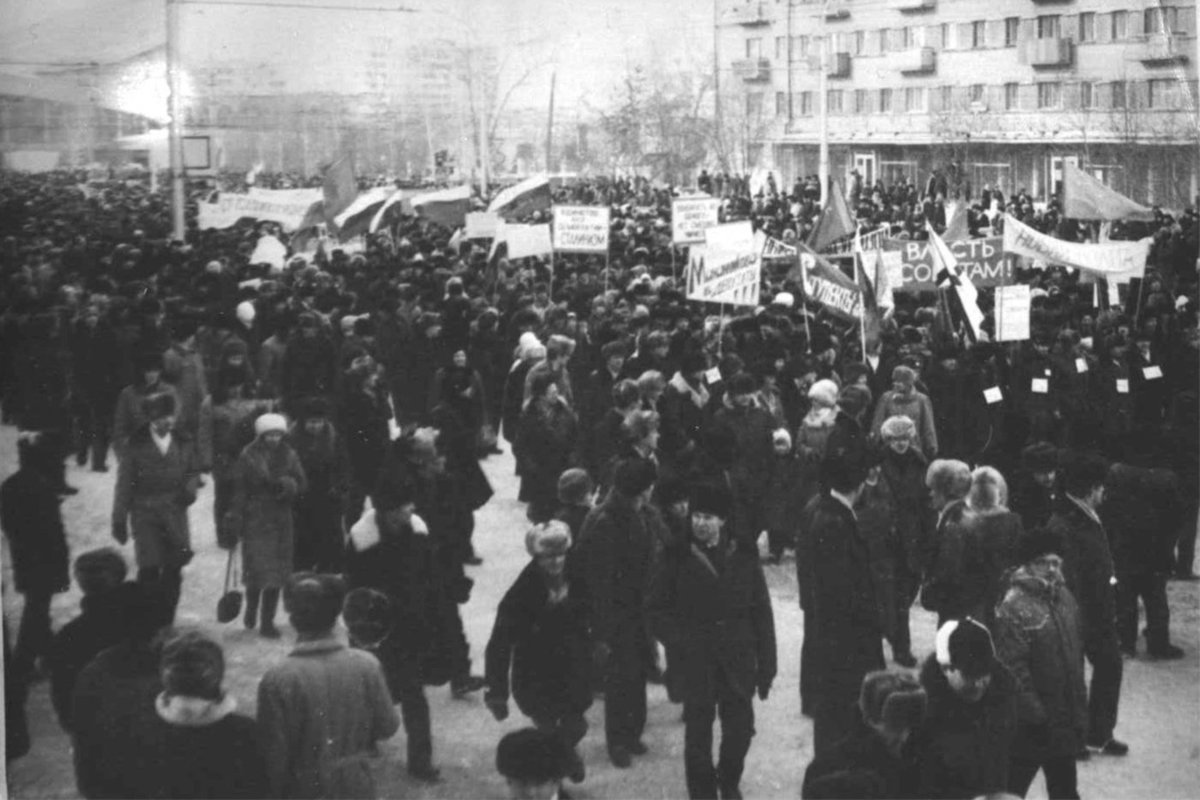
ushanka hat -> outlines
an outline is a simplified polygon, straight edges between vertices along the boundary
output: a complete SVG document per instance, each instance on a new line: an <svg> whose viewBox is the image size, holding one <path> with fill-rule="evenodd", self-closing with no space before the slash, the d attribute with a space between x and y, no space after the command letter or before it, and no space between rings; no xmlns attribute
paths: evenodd
<svg viewBox="0 0 1200 800"><path fill-rule="evenodd" d="M914 728L923 720L927 704L926 693L916 678L908 673L885 671L874 671L865 676L860 689L859 708L864 720L869 724L882 725L889 730L897 732Z"/></svg>

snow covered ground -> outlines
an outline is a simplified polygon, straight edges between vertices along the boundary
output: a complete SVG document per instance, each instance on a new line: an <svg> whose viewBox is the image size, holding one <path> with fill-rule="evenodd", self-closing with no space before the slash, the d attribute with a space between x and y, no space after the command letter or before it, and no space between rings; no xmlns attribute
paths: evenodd
<svg viewBox="0 0 1200 800"><path fill-rule="evenodd" d="M1188 651L1183 661L1155 663L1141 658L1126 662L1117 736L1131 744L1126 758L1095 758L1079 767L1080 792L1084 798L1182 798L1200 795L1200 584L1172 583L1169 587L1172 639ZM793 562L767 568L778 633L780 673L767 703L756 702L756 736L748 760L743 787L746 797L798 797L802 774L811 757L812 722L799 714L798 677L802 633ZM504 732L529 724L516 709L504 724L494 721L478 695L455 701L446 687L428 689L433 721L435 762L442 770L443 782L432 786L416 784L404 772L404 729L385 745L378 776L385 797L456 798L503 796L506 788L494 769L495 744ZM293 639L286 623L283 641L269 641L243 629L239 621L222 626L215 623L215 605L222 588L225 558L214 542L211 479L191 511L193 546L198 555L186 570L178 623L201 626L223 643L227 658L227 686L245 713L254 714L256 686L265 669L286 655ZM626 771L609 765L604 746L601 702L587 714L591 728L581 747L589 774L584 784L568 787L575 798L684 798L682 708L669 703L661 686L652 686L646 741L651 750ZM476 544L485 564L470 570L477 583L463 614L477 672L482 672L482 657L499 599L525 563L523 507L515 501L517 485L509 454L483 462L497 495L477 516ZM32 752L9 767L8 794L15 798L76 798L69 743L53 715L46 681L32 687L28 705L33 742ZM72 466L67 479L82 490L63 505L73 555L111 542L109 521L114 473L98 474ZM932 650L935 618L917 607L912 614L914 650L920 658ZM16 469L15 430L0 427L0 479ZM75 590L54 600L55 627L75 615L80 597ZM14 630L19 620L20 598L12 593L6 553L4 611ZM1039 776L1029 796L1045 797L1044 784ZM132 544L123 549L133 569Z"/></svg>

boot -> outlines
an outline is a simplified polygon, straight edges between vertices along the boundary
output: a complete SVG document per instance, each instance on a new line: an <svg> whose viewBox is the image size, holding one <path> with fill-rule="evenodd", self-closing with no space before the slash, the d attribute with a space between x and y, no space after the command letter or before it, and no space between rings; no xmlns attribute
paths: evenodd
<svg viewBox="0 0 1200 800"><path fill-rule="evenodd" d="M261 592L257 590L246 589L246 604L243 617L244 625L247 630L253 630L256 626Z"/></svg>
<svg viewBox="0 0 1200 800"><path fill-rule="evenodd" d="M265 638L277 639L281 637L281 633L275 625L274 620L281 591L277 588L268 588L263 590L260 634Z"/></svg>

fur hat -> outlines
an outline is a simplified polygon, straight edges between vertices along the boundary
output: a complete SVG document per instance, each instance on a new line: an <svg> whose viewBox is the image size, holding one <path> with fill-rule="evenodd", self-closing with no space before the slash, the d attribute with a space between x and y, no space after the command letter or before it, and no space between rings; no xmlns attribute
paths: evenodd
<svg viewBox="0 0 1200 800"><path fill-rule="evenodd" d="M792 308L796 302L793 294L789 292L780 292L773 297L772 304L785 308Z"/></svg>
<svg viewBox="0 0 1200 800"><path fill-rule="evenodd" d="M496 755L496 768L504 778L523 784L545 784L561 781L570 770L571 753L563 738L555 733L530 727L508 733L500 740Z"/></svg>
<svg viewBox="0 0 1200 800"><path fill-rule="evenodd" d="M332 628L341 612L346 590L344 580L337 575L300 572L292 575L284 592L284 604L293 625L299 633L313 634L325 632Z"/></svg>
<svg viewBox="0 0 1200 800"><path fill-rule="evenodd" d="M390 633L392 625L392 609L390 600L387 595L377 590L365 587L360 587L350 591L345 597L342 610L343 619L354 645L362 647L375 647Z"/></svg>
<svg viewBox="0 0 1200 800"><path fill-rule="evenodd" d="M690 497L689 507L691 513L706 514L726 519L730 516L733 500L728 490L720 484L709 484L695 487Z"/></svg>
<svg viewBox="0 0 1200 800"><path fill-rule="evenodd" d="M1098 454L1084 452L1082 453L1070 453L1063 461L1063 486L1066 491L1079 497L1085 496L1091 489L1104 483L1108 473L1108 464Z"/></svg>
<svg viewBox="0 0 1200 800"><path fill-rule="evenodd" d="M1054 530L1046 527L1040 527L1026 531L1017 542L1017 559L1020 564L1028 564L1047 554L1053 554L1061 557L1065 555L1066 549L1062 536Z"/></svg>
<svg viewBox="0 0 1200 800"><path fill-rule="evenodd" d="M872 399L871 391L866 387L854 384L843 387L838 396L838 406L848 415L856 417L870 406Z"/></svg>
<svg viewBox="0 0 1200 800"><path fill-rule="evenodd" d="M991 673L996 656L992 637L986 626L971 617L966 617L961 620L949 620L937 632L935 639L935 655L940 666L953 668L970 678L981 677Z"/></svg>
<svg viewBox="0 0 1200 800"><path fill-rule="evenodd" d="M545 555L565 555L572 542L571 531L565 523L557 520L533 525L526 533L525 541L527 552L533 557Z"/></svg>
<svg viewBox="0 0 1200 800"><path fill-rule="evenodd" d="M916 434L916 428L914 423L909 417L901 415L895 415L885 420L882 425L880 430L882 438L899 440L904 439L912 440Z"/></svg>
<svg viewBox="0 0 1200 800"><path fill-rule="evenodd" d="M926 473L926 486L932 490L939 491L943 496L953 499L959 499L966 496L971 486L971 474L969 466L962 461L946 459L936 459L929 466Z"/></svg>
<svg viewBox="0 0 1200 800"><path fill-rule="evenodd" d="M627 349L625 343L621 340L616 340L605 343L601 349L602 358L606 360L617 357L625 358L627 355Z"/></svg>
<svg viewBox="0 0 1200 800"><path fill-rule="evenodd" d="M789 450L792 448L792 438L787 428L782 427L774 430L772 434L772 445L785 444Z"/></svg>
<svg viewBox="0 0 1200 800"><path fill-rule="evenodd" d="M564 471L560 476L557 483L557 495L560 502L567 505L580 505L594 489L594 484L586 470L578 468L573 468Z"/></svg>
<svg viewBox="0 0 1200 800"><path fill-rule="evenodd" d="M650 488L656 480L656 470L650 462L640 458L629 458L621 461L617 466L614 478L614 488L621 495L627 498L633 498Z"/></svg>
<svg viewBox="0 0 1200 800"><path fill-rule="evenodd" d="M690 488L687 481L676 475L670 475L657 482L655 490L655 497L658 507L662 509L684 500L688 500L690 496Z"/></svg>
<svg viewBox="0 0 1200 800"><path fill-rule="evenodd" d="M910 674L883 670L869 673L864 678L860 689L859 708L864 720L869 724L882 725L893 732L913 729L923 721L927 703L926 693L916 678Z"/></svg>
<svg viewBox="0 0 1200 800"><path fill-rule="evenodd" d="M287 420L283 415L274 413L266 413L259 416L255 421L254 425L256 438L264 434L270 432L274 432L287 433Z"/></svg>
<svg viewBox="0 0 1200 800"><path fill-rule="evenodd" d="M1021 452L1022 467L1030 473L1038 473L1056 471L1059 466L1059 455L1057 450L1051 443L1040 441L1026 446Z"/></svg>
<svg viewBox="0 0 1200 800"><path fill-rule="evenodd" d="M839 390L837 385L834 381L827 379L823 379L815 382L809 390L808 394L808 398L815 404L830 408L836 407Z"/></svg>
<svg viewBox="0 0 1200 800"><path fill-rule="evenodd" d="M916 378L916 372L911 367L900 365L893 368L892 378L893 382L900 383L909 387L915 386Z"/></svg>
<svg viewBox="0 0 1200 800"><path fill-rule="evenodd" d="M218 700L224 695L221 688L225 669L225 661L221 646L199 631L185 631L167 641L160 656L159 670L165 694L171 695Z"/></svg>
<svg viewBox="0 0 1200 800"><path fill-rule="evenodd" d="M143 410L146 418L151 421L172 416L176 413L176 405L175 396L168 392L161 392L146 397L143 402Z"/></svg>
<svg viewBox="0 0 1200 800"><path fill-rule="evenodd" d="M102 547L85 552L76 558L74 564L75 579L85 596L117 586L124 581L128 571L128 565L120 553L113 547Z"/></svg>
<svg viewBox="0 0 1200 800"><path fill-rule="evenodd" d="M244 324L251 324L255 319L257 314L255 306L253 302L249 300L244 300L237 305L236 310L236 318Z"/></svg>

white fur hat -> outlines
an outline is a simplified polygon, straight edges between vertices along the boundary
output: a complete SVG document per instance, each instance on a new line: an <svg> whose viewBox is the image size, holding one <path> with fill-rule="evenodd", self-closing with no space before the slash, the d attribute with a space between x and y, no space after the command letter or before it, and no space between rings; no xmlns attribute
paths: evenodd
<svg viewBox="0 0 1200 800"><path fill-rule="evenodd" d="M252 323L256 317L256 310L254 305L250 300L246 300L239 303L236 309L236 316L238 320L245 324Z"/></svg>
<svg viewBox="0 0 1200 800"><path fill-rule="evenodd" d="M266 413L258 417L255 422L255 432L256 436L261 436L266 433L274 431L285 433L287 432L287 423L286 419L283 415L274 413Z"/></svg>

